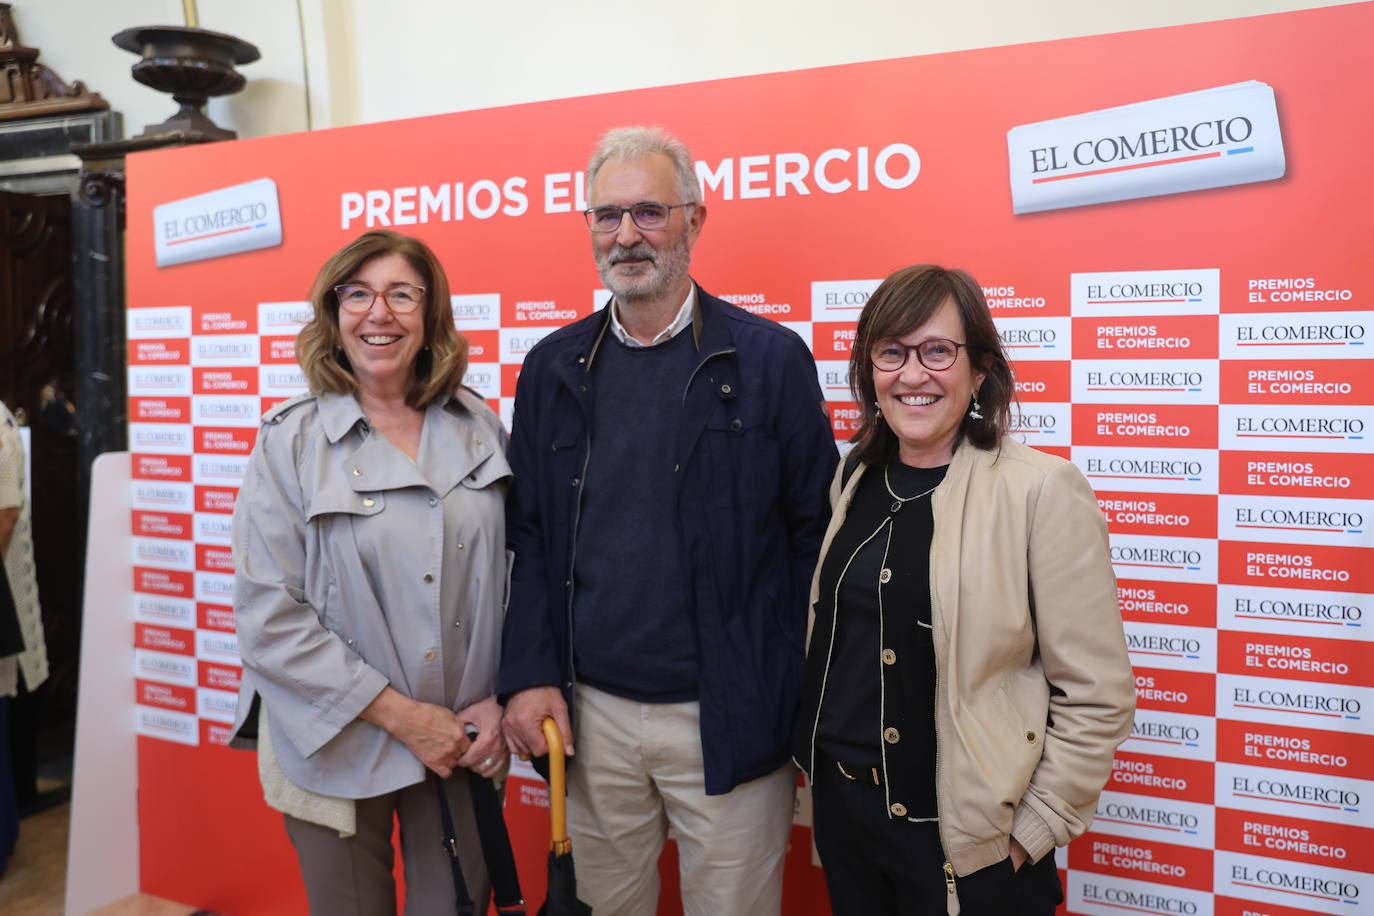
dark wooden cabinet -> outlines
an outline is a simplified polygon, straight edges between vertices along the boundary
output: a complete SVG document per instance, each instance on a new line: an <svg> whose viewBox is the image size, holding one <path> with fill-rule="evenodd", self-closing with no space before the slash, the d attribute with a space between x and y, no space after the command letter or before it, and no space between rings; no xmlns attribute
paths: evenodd
<svg viewBox="0 0 1374 916"><path fill-rule="evenodd" d="M0 190L0 398L17 414L21 412L30 428L30 473L31 505L39 594L45 608L45 627L50 655L55 661L47 694L61 698L62 715L75 696L75 660L78 643L81 599L79 570L72 569L73 559L84 556L86 508L76 502L77 450L75 407L72 401L75 373L73 331L72 208L69 196L57 194L26 194Z"/></svg>
<svg viewBox="0 0 1374 916"><path fill-rule="evenodd" d="M126 447L123 309L122 188L103 196L82 171L82 162L71 150L75 144L117 140L123 133L119 114L104 111L0 121L0 398L25 420L31 433L30 484L35 560L50 666L50 678L34 695L21 697L13 707L16 779L22 796L32 792L35 761L60 770L70 751L77 695L90 463L101 452Z"/></svg>

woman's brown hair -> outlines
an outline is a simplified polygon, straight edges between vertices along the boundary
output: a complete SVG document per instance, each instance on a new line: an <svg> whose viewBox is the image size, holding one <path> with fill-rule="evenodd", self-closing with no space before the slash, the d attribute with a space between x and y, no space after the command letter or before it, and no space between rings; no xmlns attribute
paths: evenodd
<svg viewBox="0 0 1374 916"><path fill-rule="evenodd" d="M390 254L401 255L420 274L426 293L423 308L424 347L416 359L413 378L406 392L406 404L420 410L455 393L467 369L468 342L454 328L449 286L442 266L430 248L418 239L389 230L372 230L358 237L327 260L316 277L310 293L314 316L301 330L295 342L297 358L312 393L357 393L359 383L342 349L335 286L348 282L369 259Z"/></svg>

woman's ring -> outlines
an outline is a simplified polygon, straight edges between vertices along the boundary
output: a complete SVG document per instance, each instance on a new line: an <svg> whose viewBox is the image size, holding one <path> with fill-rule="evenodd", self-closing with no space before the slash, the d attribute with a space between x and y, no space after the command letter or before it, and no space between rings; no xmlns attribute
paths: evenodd
<svg viewBox="0 0 1374 916"><path fill-rule="evenodd" d="M489 757L483 761L483 766L488 767L492 766L494 762L493 758Z"/></svg>

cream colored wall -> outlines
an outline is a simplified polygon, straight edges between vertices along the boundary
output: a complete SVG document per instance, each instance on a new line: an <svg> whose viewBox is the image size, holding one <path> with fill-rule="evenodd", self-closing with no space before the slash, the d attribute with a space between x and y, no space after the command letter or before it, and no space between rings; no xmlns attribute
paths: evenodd
<svg viewBox="0 0 1374 916"><path fill-rule="evenodd" d="M965 3L928 0L705 0L646 4L643 0L459 2L451 0L322 0L332 74L352 68L350 84L333 95L328 112L333 124L354 123L735 76L1172 25L1327 5L1263 0L980 0Z"/></svg>
<svg viewBox="0 0 1374 916"><path fill-rule="evenodd" d="M1179 24L1330 5L1351 0L1308 3L1263 0L985 0L977 4L925 0L851 0L840 13L832 0L699 0L695 3L646 4L642 0L473 2L469 0L195 0L200 27L229 32L260 46L264 59L241 70L250 81L242 94L210 103L211 119L248 137L666 84ZM112 46L108 36L131 25L184 24L182 0L14 0L14 18L25 43L43 49L42 60L68 81L81 79L123 111L129 135L171 115L172 100L132 82L128 69L136 58Z"/></svg>
<svg viewBox="0 0 1374 916"><path fill-rule="evenodd" d="M145 126L161 123L178 110L171 97L135 83L129 70L139 58L114 46L110 37L129 26L186 24L182 0L10 0L15 25L23 44L40 49L39 61L52 69L66 82L81 81L123 113L126 136L137 135ZM295 0L197 0L200 27L241 36L259 47L263 59L241 68L248 85L238 95L212 101L206 110L213 121L249 137L309 129L300 14ZM318 5L319 0L301 0Z"/></svg>

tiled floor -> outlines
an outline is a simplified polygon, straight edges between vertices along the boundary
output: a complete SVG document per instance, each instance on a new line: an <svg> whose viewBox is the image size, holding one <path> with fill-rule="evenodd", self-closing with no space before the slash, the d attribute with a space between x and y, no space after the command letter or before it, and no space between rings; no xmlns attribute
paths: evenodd
<svg viewBox="0 0 1374 916"><path fill-rule="evenodd" d="M5 916L63 916L65 899L70 803L64 803L22 820L19 840L6 872L0 879L0 912ZM71 914L71 916L185 916L194 912L193 908L144 895L136 895L103 907L91 914Z"/></svg>
<svg viewBox="0 0 1374 916"><path fill-rule="evenodd" d="M6 916L62 916L65 897L68 831L70 803L63 803L22 820L18 844L5 873L0 879L0 900L5 901L1 908Z"/></svg>

